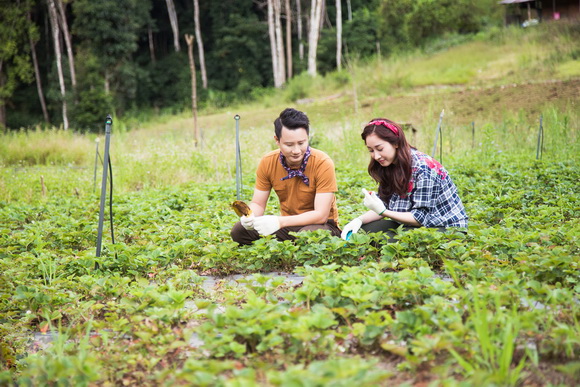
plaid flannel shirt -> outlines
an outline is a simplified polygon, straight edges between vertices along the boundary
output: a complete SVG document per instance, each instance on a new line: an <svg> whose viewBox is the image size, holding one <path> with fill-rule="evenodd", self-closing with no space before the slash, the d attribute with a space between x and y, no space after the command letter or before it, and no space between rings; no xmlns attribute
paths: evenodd
<svg viewBox="0 0 580 387"><path fill-rule="evenodd" d="M441 164L428 155L411 148L412 156L412 177L407 194L404 198L394 193L388 201L388 209L397 212L411 212L416 220L425 227L467 227L468 218L461 200L458 195L456 187L448 173Z"/></svg>

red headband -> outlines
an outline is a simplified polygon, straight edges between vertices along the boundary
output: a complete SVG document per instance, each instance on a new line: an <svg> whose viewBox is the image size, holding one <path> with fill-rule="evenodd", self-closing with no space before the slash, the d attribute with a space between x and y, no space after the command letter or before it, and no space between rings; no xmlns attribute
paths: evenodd
<svg viewBox="0 0 580 387"><path fill-rule="evenodd" d="M369 122L368 126L369 125L382 125L389 129L397 136L399 135L399 129L394 125L384 120L376 120Z"/></svg>

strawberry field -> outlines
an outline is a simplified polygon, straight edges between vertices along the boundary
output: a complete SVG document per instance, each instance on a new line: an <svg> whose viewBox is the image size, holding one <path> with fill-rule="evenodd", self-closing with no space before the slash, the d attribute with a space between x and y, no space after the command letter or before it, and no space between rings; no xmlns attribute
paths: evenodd
<svg viewBox="0 0 580 387"><path fill-rule="evenodd" d="M446 162L471 219L468 234L427 230L400 231L397 242L383 246L380 235L356 234L347 242L320 231L300 234L294 244L264 237L253 245L240 247L229 239L229 230L238 218L228 205L236 197L232 181L195 183L116 193L113 201L115 245L106 233L102 257L94 257L99 200L92 193L39 195L26 200L5 196L0 203L0 384L39 385L176 385L239 386L402 385L575 385L580 378L580 178L577 159L497 153L490 157L482 153ZM339 215L342 225L364 210L359 190L373 186L363 166L337 165ZM3 182L36 184L40 172L51 183L50 170L2 168ZM61 167L60 179L92 174ZM247 175L244 182L246 198L250 195L254 177ZM268 211L276 213L277 200L271 197Z"/></svg>

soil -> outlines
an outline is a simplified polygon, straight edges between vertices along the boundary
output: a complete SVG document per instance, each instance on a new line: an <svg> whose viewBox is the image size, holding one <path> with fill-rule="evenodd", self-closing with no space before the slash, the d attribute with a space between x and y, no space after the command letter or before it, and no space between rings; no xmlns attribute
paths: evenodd
<svg viewBox="0 0 580 387"><path fill-rule="evenodd" d="M580 107L580 79L558 80L501 85L488 87L441 86L431 86L420 89L415 89L408 93L366 98L360 95L360 112L364 118L379 115L391 118L399 122L409 122L418 128L427 120L437 120L441 109L445 109L445 121L457 125L464 125L476 121L499 121L506 112L522 112L528 117L536 118L548 107L560 110L578 111ZM344 115L345 102L353 96L344 94L341 98L322 99L314 102L315 107L308 106L307 111L316 110L320 116L329 114L322 111L329 109L338 115Z"/></svg>
<svg viewBox="0 0 580 387"><path fill-rule="evenodd" d="M492 123L502 121L507 113L522 113L531 122L537 122L539 114L549 108L553 108L559 111L580 111L580 78L571 80L548 80L524 83L477 87L469 87L462 85L437 85L409 90L399 90L381 95L366 95L363 90L358 90L358 108L355 114L354 99L352 92L332 95L320 98L310 98L297 102L288 102L283 105L263 107L258 110L244 111L238 112L244 120L245 130L267 128L269 134L273 119L286 107L293 106L307 113L313 126L330 122L339 123L343 120L359 117L364 121L376 116L387 117L397 122L411 124L419 131L426 126L430 128L437 122L441 110L445 108L445 124L459 126L474 123ZM233 110L200 117L200 125L207 128L222 127L224 122L233 122Z"/></svg>

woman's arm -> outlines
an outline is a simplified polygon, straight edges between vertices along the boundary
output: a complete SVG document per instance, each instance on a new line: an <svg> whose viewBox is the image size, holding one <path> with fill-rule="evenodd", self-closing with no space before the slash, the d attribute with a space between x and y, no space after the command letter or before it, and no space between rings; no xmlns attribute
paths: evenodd
<svg viewBox="0 0 580 387"><path fill-rule="evenodd" d="M385 210L380 216L375 212L371 210L360 216L359 218L362 222L362 224L366 224L386 217L403 224L411 226L422 226L414 217L411 212L398 212L389 210Z"/></svg>
<svg viewBox="0 0 580 387"><path fill-rule="evenodd" d="M382 219L382 216L379 216L378 214L371 210L372 211L369 211L360 216L359 217L359 218L362 222L362 224L366 224L374 221Z"/></svg>
<svg viewBox="0 0 580 387"><path fill-rule="evenodd" d="M417 221L411 212L398 212L389 210L385 210L380 217L387 217L393 220L406 225L413 226L422 226L422 224Z"/></svg>
<svg viewBox="0 0 580 387"><path fill-rule="evenodd" d="M376 193L367 191L368 190L362 189L365 198L363 202L365 206L371 210L360 217L363 224L378 220L384 217L387 217L405 225L416 226L421 226L421 223L417 221L412 212L401 212L389 210L386 203L380 199Z"/></svg>

